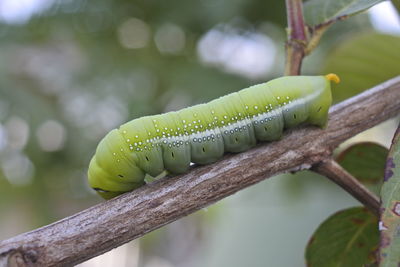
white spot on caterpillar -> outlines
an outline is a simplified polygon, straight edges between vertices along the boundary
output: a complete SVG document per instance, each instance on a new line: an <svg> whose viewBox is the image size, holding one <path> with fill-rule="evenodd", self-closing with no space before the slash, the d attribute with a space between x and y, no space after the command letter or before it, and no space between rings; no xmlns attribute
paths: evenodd
<svg viewBox="0 0 400 267"><path fill-rule="evenodd" d="M138 134L137 136L136 134L135 138L139 138Z"/></svg>
<svg viewBox="0 0 400 267"><path fill-rule="evenodd" d="M246 109L250 108L246 105L245 108Z"/></svg>
<svg viewBox="0 0 400 267"><path fill-rule="evenodd" d="M125 142L128 142L129 144L130 140L129 138L125 140L127 141Z"/></svg>
<svg viewBox="0 0 400 267"><path fill-rule="evenodd" d="M279 101L280 97L280 96L278 96L277 98Z"/></svg>
<svg viewBox="0 0 400 267"><path fill-rule="evenodd" d="M116 156L116 153L115 152L111 153L115 156Z"/></svg>
<svg viewBox="0 0 400 267"><path fill-rule="evenodd" d="M259 106L254 106L254 110L255 108L257 111L258 107Z"/></svg>
<svg viewBox="0 0 400 267"><path fill-rule="evenodd" d="M125 130L123 130L123 134L126 134L128 132Z"/></svg>
<svg viewBox="0 0 400 267"><path fill-rule="evenodd" d="M124 151L122 147L120 150L122 153Z"/></svg>

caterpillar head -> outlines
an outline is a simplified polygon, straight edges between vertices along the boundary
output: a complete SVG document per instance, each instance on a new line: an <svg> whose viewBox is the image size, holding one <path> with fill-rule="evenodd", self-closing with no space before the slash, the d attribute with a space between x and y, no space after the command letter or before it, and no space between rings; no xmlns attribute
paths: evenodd
<svg viewBox="0 0 400 267"><path fill-rule="evenodd" d="M96 153L90 161L88 172L88 177L89 185L101 196L106 199L109 199L126 192L140 187L143 183L144 172L139 168L137 166L134 160L136 158L134 152L131 152L127 149L123 149L124 143L121 136L116 129L106 135L97 147Z"/></svg>

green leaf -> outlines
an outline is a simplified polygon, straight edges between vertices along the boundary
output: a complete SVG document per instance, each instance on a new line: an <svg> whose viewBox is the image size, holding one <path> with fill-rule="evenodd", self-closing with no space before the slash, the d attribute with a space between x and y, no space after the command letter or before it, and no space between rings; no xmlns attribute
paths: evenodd
<svg viewBox="0 0 400 267"><path fill-rule="evenodd" d="M385 176L381 191L381 206L380 239L380 254L381 266L400 266L400 125L395 134L389 153L387 160L385 172Z"/></svg>
<svg viewBox="0 0 400 267"><path fill-rule="evenodd" d="M309 241L306 250L306 258L307 266L313 266L324 267L333 266L338 267L357 266L361 266L375 262L375 252L378 246L379 234L377 224L377 219L373 214L363 207L356 207L340 211L334 214L321 224Z"/></svg>
<svg viewBox="0 0 400 267"><path fill-rule="evenodd" d="M332 53L327 57L324 69L324 73L328 73L332 72L337 74L341 79L341 83L336 86L332 92L334 102L338 102L357 94L378 84L396 76L400 74L400 55L399 51L400 43L400 37L370 32L358 35L345 41Z"/></svg>
<svg viewBox="0 0 400 267"><path fill-rule="evenodd" d="M348 16L354 15L367 9L378 3L384 0L308 0L304 5L304 14L306 22L309 26L314 26L327 23L344 18Z"/></svg>
<svg viewBox="0 0 400 267"><path fill-rule="evenodd" d="M337 162L345 169L374 193L379 194L383 179L386 160L388 153L388 149L378 144L370 142L363 142L361 143L357 143L352 145L340 153L336 158Z"/></svg>

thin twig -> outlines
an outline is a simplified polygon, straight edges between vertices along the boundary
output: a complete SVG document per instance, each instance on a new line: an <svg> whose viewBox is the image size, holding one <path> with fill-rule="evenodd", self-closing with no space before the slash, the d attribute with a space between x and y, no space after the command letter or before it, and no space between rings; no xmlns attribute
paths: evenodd
<svg viewBox="0 0 400 267"><path fill-rule="evenodd" d="M327 159L313 166L312 170L325 176L344 189L368 208L375 214L379 217L379 211L380 203L379 198L356 179L331 158L327 158Z"/></svg>
<svg viewBox="0 0 400 267"><path fill-rule="evenodd" d="M288 40L286 44L286 56L285 71L285 75L299 75L301 70L301 66L305 53L305 48L307 45L307 40L306 29L303 16L302 5L302 0L286 0L286 6L288 26L287 33L288 31Z"/></svg>
<svg viewBox="0 0 400 267"><path fill-rule="evenodd" d="M150 185L97 205L65 219L27 233L0 242L0 262L7 266L65 266L76 264L103 253L127 242L211 204L242 189L279 173L307 168L330 157L332 150L345 140L400 113L400 75L372 89L332 107L330 111L330 118L326 130L313 127L304 127L287 132L281 141L264 144L243 153L226 156L218 162L210 165L194 168L185 175L160 180Z"/></svg>

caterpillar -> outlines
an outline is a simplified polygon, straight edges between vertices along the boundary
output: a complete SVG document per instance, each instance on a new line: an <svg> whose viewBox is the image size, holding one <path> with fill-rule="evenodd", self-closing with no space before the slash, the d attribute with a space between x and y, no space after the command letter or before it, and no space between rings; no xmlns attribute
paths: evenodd
<svg viewBox="0 0 400 267"><path fill-rule="evenodd" d="M332 101L330 81L339 82L339 77L333 73L325 76L292 76L282 77L235 92L206 103L159 115L147 116L132 120L109 132L100 142L90 162L88 172L88 180L91 187L106 200L135 189L145 184L145 175L155 177L166 171L172 174L180 174L187 171L191 163L204 164L213 163L222 157L225 152L242 152L256 145L257 141L272 141L280 139L285 128L291 128L303 123L324 127L327 123L328 111Z"/></svg>

